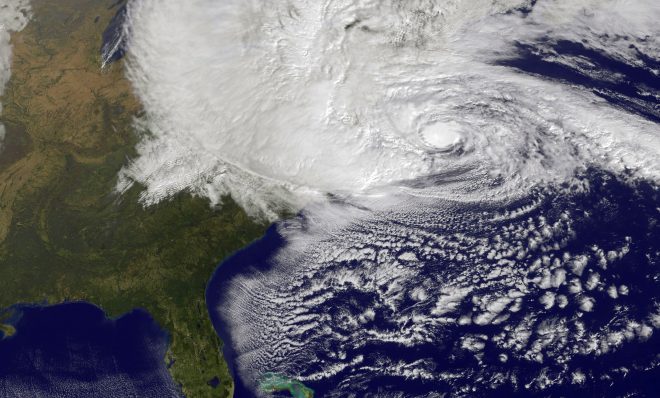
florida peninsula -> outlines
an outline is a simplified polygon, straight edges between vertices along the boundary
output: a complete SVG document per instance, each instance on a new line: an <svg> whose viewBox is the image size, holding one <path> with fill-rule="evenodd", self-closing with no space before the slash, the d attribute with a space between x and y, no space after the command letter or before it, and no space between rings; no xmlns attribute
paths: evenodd
<svg viewBox="0 0 660 398"><path fill-rule="evenodd" d="M137 185L121 195L114 192L118 171L134 157L134 148L139 138L131 125L142 109L124 75L122 60L101 69L100 49L102 34L120 4L115 0L32 0L32 19L23 31L12 34L12 74L2 98L3 109L0 121L6 126L7 134L0 165L0 307L6 309L18 303L53 304L83 300L99 306L112 318L135 308L145 308L170 337L166 362L170 364L169 371L186 397L226 397L232 394L233 384L221 352L222 343L211 326L204 299L206 283L219 262L231 253L259 237L267 226L253 221L228 197L215 209L204 199L185 193L151 207L144 207L137 201L142 188Z"/></svg>

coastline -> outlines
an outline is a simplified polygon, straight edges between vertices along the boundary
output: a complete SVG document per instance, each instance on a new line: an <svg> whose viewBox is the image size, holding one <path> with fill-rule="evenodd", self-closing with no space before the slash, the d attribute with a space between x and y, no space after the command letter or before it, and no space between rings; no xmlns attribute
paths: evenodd
<svg viewBox="0 0 660 398"><path fill-rule="evenodd" d="M234 396L241 397L247 397L254 396L247 387L237 371L235 364L236 355L231 337L229 325L225 323L218 309L225 297L224 285L232 280L235 275L248 272L263 271L270 267L266 260L281 247L285 240L278 231L278 225L275 221L266 231L262 237L243 248L237 251L218 265L209 280L206 289L206 305L213 327L223 343L222 348L222 353L234 381Z"/></svg>
<svg viewBox="0 0 660 398"><path fill-rule="evenodd" d="M115 317L111 316L99 306L86 301L71 301L53 305L26 303L16 304L5 310L10 316L5 322L16 330L13 335L0 340L0 352L4 358L0 368L0 380L5 389L18 391L24 383L37 386L52 385L51 393L66 388L69 375L76 375L76 383L90 391L104 391L108 379L115 380L111 391L121 394L135 392L144 396L160 396L183 397L181 386L173 379L166 366L165 358L170 344L170 335L146 309L136 308ZM24 358L35 358L35 361L24 362Z"/></svg>

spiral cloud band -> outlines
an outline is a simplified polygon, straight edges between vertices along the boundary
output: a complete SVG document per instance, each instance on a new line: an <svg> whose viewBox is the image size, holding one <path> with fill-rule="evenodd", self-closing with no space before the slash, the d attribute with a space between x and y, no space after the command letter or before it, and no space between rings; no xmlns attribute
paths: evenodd
<svg viewBox="0 0 660 398"><path fill-rule="evenodd" d="M657 51L657 25L650 9L656 9L652 1L641 1L634 11L627 8L625 1L554 1L536 5L523 17L528 2L456 1L245 1L198 0L191 3L143 0L132 3L129 12L130 46L129 75L147 111L139 126L149 132L138 148L139 158L122 171L119 190L136 181L148 187L142 200L152 204L178 191L189 190L217 201L228 193L254 215L274 216L273 210L289 205L296 208L325 194L358 195L422 177L468 171L465 180L475 179L470 190L498 179L501 191L526 189L539 182L569 177L576 169L594 161L613 170L630 169L657 178L660 141L657 124L615 108L592 92L531 77L498 62L515 56L516 46L546 37L583 42L623 62L634 62L635 51ZM633 51L625 41L602 43L607 34L642 38Z"/></svg>
<svg viewBox="0 0 660 398"><path fill-rule="evenodd" d="M660 81L660 9L656 1L590 0L503 1L479 0L281 0L215 1L136 0L128 6L128 74L147 112L135 123L144 133L136 158L121 171L117 189L122 192L136 182L145 187L140 200L148 206L183 190L208 198L216 205L228 194L254 216L274 220L282 209L300 211L298 218L279 223L262 241L219 268L225 275L209 285L210 310L224 332L238 387L256 394L263 375L282 374L313 386L325 396L433 397L528 396L577 396L587 391L605 396L645 396L644 383L660 366L650 347L657 347L660 322L658 227L660 164Z"/></svg>

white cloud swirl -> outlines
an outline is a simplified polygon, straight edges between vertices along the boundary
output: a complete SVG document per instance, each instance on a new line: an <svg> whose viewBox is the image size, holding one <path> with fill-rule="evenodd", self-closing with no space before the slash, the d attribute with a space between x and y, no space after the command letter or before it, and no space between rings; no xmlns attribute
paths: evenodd
<svg viewBox="0 0 660 398"><path fill-rule="evenodd" d="M570 176L575 169L595 161L613 169L633 168L648 176L658 177L659 126L615 109L591 93L526 76L491 62L511 52L515 40L532 40L543 34L558 33L569 39L601 36L590 23L614 33L648 35L659 33L649 16L633 32L624 19L638 18L641 11L630 12L619 1L582 3L558 1L546 6L537 6L527 19L509 11L525 5L526 1L394 1L341 0L333 1L224 1L198 0L193 2L138 0L130 5L130 50L128 73L147 111L141 127L150 132L138 147L140 156L121 172L119 190L136 181L147 186L142 199L148 205L184 189L217 200L228 193L251 213L274 217L273 210L285 205L296 208L326 193L354 195L436 174L472 170L461 179L472 189L487 186L491 197L521 191L539 182ZM492 191L493 179L506 184ZM594 11L589 18L584 15L585 6ZM626 57L626 49L617 49L617 56ZM432 194L448 195L448 191L433 190Z"/></svg>

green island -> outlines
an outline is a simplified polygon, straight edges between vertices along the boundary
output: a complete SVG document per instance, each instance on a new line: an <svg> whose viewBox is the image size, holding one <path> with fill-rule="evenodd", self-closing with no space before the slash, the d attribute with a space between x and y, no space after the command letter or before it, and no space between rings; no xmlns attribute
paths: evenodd
<svg viewBox="0 0 660 398"><path fill-rule="evenodd" d="M314 391L306 386L298 380L292 379L283 375L275 373L265 373L260 380L260 389L264 392L270 393L283 392L287 392L294 398L314 398Z"/></svg>
<svg viewBox="0 0 660 398"><path fill-rule="evenodd" d="M0 339L9 337L13 336L16 332L15 328L11 325L5 324L0 324Z"/></svg>
<svg viewBox="0 0 660 398"><path fill-rule="evenodd" d="M117 10L117 0L32 0L33 18L24 30L13 35L12 77L1 100L4 109L0 119L7 127L7 137L0 164L0 309L19 303L58 303L82 300L101 306L109 316L117 316L138 307L146 309L171 336L166 362L172 364L169 370L187 397L228 397L233 395L233 382L221 353L222 343L212 328L205 302L205 286L214 269L223 258L262 235L267 226L253 221L228 197L220 208L212 208L207 200L183 193L158 205L145 208L137 202L142 187L136 186L122 195L113 194L117 173L135 154L134 149L139 138L132 128L132 119L142 111L119 62L102 71L100 67L101 34ZM215 389L208 384L216 378L221 382ZM2 325L3 334L11 334L12 329Z"/></svg>

